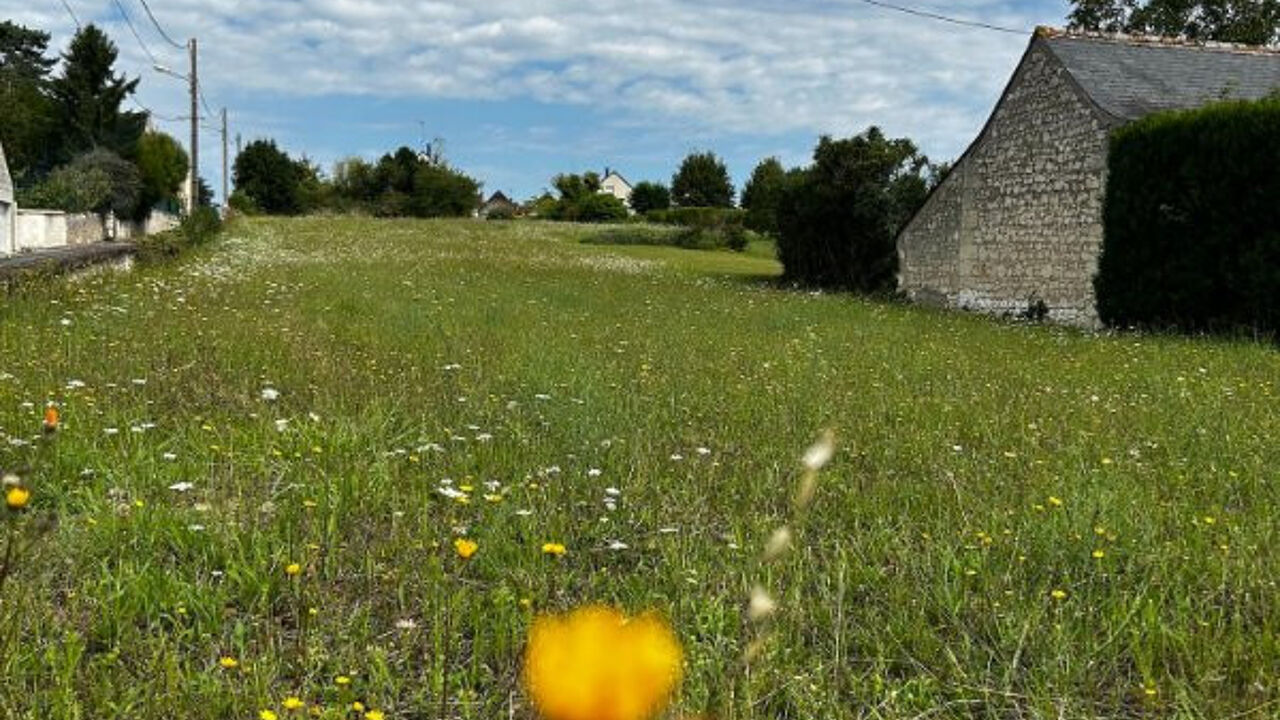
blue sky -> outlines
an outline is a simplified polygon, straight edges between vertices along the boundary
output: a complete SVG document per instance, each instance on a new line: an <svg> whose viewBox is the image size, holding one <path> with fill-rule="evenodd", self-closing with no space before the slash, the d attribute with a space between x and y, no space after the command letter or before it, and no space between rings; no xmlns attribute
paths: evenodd
<svg viewBox="0 0 1280 720"><path fill-rule="evenodd" d="M274 138L292 154L306 154L326 168L352 154L372 158L398 146L442 137L448 161L482 181L488 193L499 189L521 200L541 191L555 173L616 168L631 180L667 180L687 152L710 149L724 158L739 187L759 159L775 154L787 165L805 164L819 135L848 136L876 123L892 136L910 136L935 160L953 159L981 127L1036 25L1063 25L1068 0L899 0L910 7L1027 31L1015 34L956 26L884 10L856 0L721 0L491 0L487 2L423 0L147 0L160 23L176 39L198 36L204 95L214 109L228 107L232 136ZM112 0L66 0L80 22L97 22L121 48L120 69L143 78L137 100L163 117L187 115L184 83L157 72ZM0 0L0 16L53 33L52 47L63 49L75 25L59 0ZM120 0L149 51L164 65L185 72L185 53L165 43L149 21L140 0ZM202 136L202 175L220 186L219 136L207 129ZM158 124L186 143L186 124L162 119Z"/></svg>

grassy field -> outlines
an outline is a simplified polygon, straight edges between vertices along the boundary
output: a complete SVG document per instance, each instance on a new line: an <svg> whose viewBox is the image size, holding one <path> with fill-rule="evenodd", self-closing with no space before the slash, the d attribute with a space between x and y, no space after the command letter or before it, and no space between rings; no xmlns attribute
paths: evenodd
<svg viewBox="0 0 1280 720"><path fill-rule="evenodd" d="M51 281L7 297L0 308L0 467L20 472L33 493L29 511L6 526L16 552L0 595L0 718L257 718L297 697L330 718L354 718L353 701L393 718L531 718L519 681L521 649L533 614L598 602L666 614L685 647L686 679L669 717L776 718L1268 717L1280 715L1280 522L1280 354L1268 346L1134 336L1105 337L773 288L777 265L757 249L749 255L583 244L595 230L542 224L305 219L241 221L218 242L173 265ZM828 427L839 443L807 516L796 519L792 503L805 449ZM767 564L760 554L774 528L791 523L795 549ZM760 624L743 617L754 585L775 598L778 612ZM62 431L39 436L45 402L62 407ZM479 546L465 562L452 545L464 536ZM564 544L564 556L544 554L544 543ZM749 666L743 651L762 639Z"/></svg>

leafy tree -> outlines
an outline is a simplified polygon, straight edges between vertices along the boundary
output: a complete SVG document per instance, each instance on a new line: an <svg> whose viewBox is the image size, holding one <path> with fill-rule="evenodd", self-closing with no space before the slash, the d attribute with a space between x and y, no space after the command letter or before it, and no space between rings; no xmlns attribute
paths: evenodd
<svg viewBox="0 0 1280 720"><path fill-rule="evenodd" d="M1280 0L1071 0L1073 8L1069 16L1070 27L1076 29L1188 37L1192 39L1243 43L1258 45L1272 44L1280 41Z"/></svg>
<svg viewBox="0 0 1280 720"><path fill-rule="evenodd" d="M146 123L145 113L120 110L122 103L136 91L139 79L128 80L124 75L116 75L112 69L118 55L117 48L103 32L93 25L87 25L76 33L64 55L61 74L51 82L56 133L60 141L59 157L68 158L102 147L124 157L134 157Z"/></svg>
<svg viewBox="0 0 1280 720"><path fill-rule="evenodd" d="M234 184L238 193L242 193L256 210L269 214L296 214L301 211L299 188L301 177L298 165L271 140L256 140L245 147L235 160L233 171Z"/></svg>
<svg viewBox="0 0 1280 720"><path fill-rule="evenodd" d="M555 220L575 222L604 222L625 219L627 215L627 209L624 203L611 195L601 193L601 179L598 173L588 172L584 174L559 174L552 179L552 185L559 194L554 206L544 214L540 211L540 216Z"/></svg>
<svg viewBox="0 0 1280 720"><path fill-rule="evenodd" d="M725 165L713 152L689 154L673 178L671 187L673 203L680 207L733 207L734 189Z"/></svg>
<svg viewBox="0 0 1280 720"><path fill-rule="evenodd" d="M27 191L22 199L23 203L32 206L75 212L113 213L120 218L135 218L143 190L143 180L136 165L107 150L99 149L83 155L67 165L54 170L44 182Z"/></svg>
<svg viewBox="0 0 1280 720"><path fill-rule="evenodd" d="M841 141L822 136L814 153L813 165L787 174L778 208L779 256L787 279L802 284L872 293L893 291L897 264L895 236L923 200L927 190L928 161L909 139L887 139L878 128L872 127L861 135Z"/></svg>
<svg viewBox="0 0 1280 720"><path fill-rule="evenodd" d="M408 216L419 217L465 216L478 207L479 183L463 173L451 168L439 154L419 153L408 147L401 147L394 152L383 155L375 165L358 158L348 158L335 165L333 181L329 183L319 182L318 188L322 196L318 205L348 209L361 209L381 216L394 217Z"/></svg>
<svg viewBox="0 0 1280 720"><path fill-rule="evenodd" d="M414 175L409 204L410 214L415 217L461 217L469 214L478 207L481 188L478 182L466 175L443 165L432 164L424 161L419 166Z"/></svg>
<svg viewBox="0 0 1280 720"><path fill-rule="evenodd" d="M41 31L29 29L6 20L0 23L0 119L0 143L4 147L11 173L17 185L25 185L37 175L47 171L53 161L50 153L52 104L48 94L49 74L56 60L45 56L50 35Z"/></svg>
<svg viewBox="0 0 1280 720"><path fill-rule="evenodd" d="M635 184L630 200L631 208L637 213L642 214L655 210L665 210L671 207L671 195L669 189L664 184L646 181Z"/></svg>
<svg viewBox="0 0 1280 720"><path fill-rule="evenodd" d="M777 157L770 157L760 162L755 168L742 193L742 207L747 211L746 226L755 231L776 236L778 231L777 218L777 210L786 181L786 171Z"/></svg>
<svg viewBox="0 0 1280 720"><path fill-rule="evenodd" d="M162 132L146 132L139 141L136 161L141 177L142 189L138 210L138 215L144 215L152 208L160 204L176 207L177 195L187 177L189 162L186 152L174 138Z"/></svg>

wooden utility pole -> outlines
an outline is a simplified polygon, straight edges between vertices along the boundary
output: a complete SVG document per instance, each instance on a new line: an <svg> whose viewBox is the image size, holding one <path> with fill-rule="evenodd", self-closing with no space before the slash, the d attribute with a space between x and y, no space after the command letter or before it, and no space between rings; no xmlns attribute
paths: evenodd
<svg viewBox="0 0 1280 720"><path fill-rule="evenodd" d="M198 204L199 180L199 95L197 57L197 41L194 37L189 40L190 68L189 80L191 115L191 130L189 191L187 207L188 215L193 214Z"/></svg>
<svg viewBox="0 0 1280 720"><path fill-rule="evenodd" d="M221 113L222 169L222 194L223 214L225 215L229 209L228 176L228 134L227 111L223 106Z"/></svg>

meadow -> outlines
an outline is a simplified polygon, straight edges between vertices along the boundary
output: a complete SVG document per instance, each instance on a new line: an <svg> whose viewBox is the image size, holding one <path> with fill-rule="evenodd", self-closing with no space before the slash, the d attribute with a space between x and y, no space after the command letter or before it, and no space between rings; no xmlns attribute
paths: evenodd
<svg viewBox="0 0 1280 720"><path fill-rule="evenodd" d="M684 681L667 718L1208 718L1280 716L1280 522L1280 355L1273 346L1218 340L1086 333L779 288L767 248L743 254L592 244L594 228L557 224L311 218L238 220L215 242L173 263L32 282L0 300L0 467L19 476L31 494L26 511L4 516L9 573L0 590L0 718L533 718L520 683L521 653L532 617L596 602L667 617L684 647ZM836 443L806 513L794 505L803 454L828 429ZM752 591L769 595L777 609L747 617ZM45 436L40 421L50 401L60 409L59 431ZM791 528L789 552L775 540L767 561L763 550L779 526Z"/></svg>

